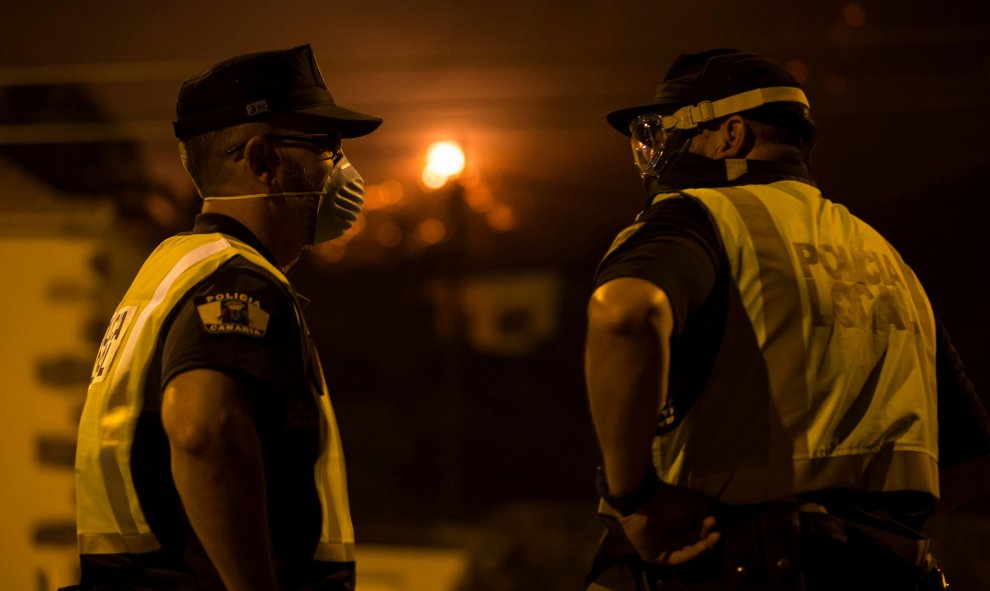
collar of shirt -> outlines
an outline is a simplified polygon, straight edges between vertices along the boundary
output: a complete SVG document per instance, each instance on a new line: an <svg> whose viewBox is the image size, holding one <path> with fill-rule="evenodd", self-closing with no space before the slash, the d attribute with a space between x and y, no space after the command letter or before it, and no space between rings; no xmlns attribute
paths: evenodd
<svg viewBox="0 0 990 591"><path fill-rule="evenodd" d="M807 169L802 165L786 162L736 159L728 160L714 160L689 154L694 158L682 158L682 164L664 174L662 179L648 175L643 181L652 202L653 195L676 192L683 189L696 188L711 188L752 184L765 184L785 180L793 180L816 186Z"/></svg>
<svg viewBox="0 0 990 591"><path fill-rule="evenodd" d="M194 226L190 233L196 234L219 233L229 236L247 244L256 250L277 268L279 266L274 258L260 240L245 226L235 219L219 213L201 213L196 217Z"/></svg>

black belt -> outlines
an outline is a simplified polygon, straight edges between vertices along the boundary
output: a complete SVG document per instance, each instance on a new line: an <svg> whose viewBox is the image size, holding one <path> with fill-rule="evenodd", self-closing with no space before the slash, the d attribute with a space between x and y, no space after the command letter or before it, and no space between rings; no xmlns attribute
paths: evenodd
<svg viewBox="0 0 990 591"><path fill-rule="evenodd" d="M755 506L725 507L718 515L721 540L715 551L685 565L672 568L655 566L642 561L627 540L617 520L611 515L600 515L608 529L600 545L587 580L590 589L621 591L735 590L766 589L774 591L803 591L816 588L814 581L833 576L832 564L839 566L858 561L883 576L884 583L875 588L913 590L943 589L943 580L931 557L928 538L912 530L897 533L840 518L829 513L823 505L788 501ZM856 580L840 587L848 591L855 588Z"/></svg>

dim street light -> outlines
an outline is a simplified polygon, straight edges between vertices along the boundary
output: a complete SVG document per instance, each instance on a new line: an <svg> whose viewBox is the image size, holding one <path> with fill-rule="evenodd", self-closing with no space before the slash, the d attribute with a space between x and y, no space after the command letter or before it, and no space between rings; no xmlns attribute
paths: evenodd
<svg viewBox="0 0 990 591"><path fill-rule="evenodd" d="M463 171L465 164L465 157L462 149L456 142L446 141L432 144L427 153L427 163L422 174L422 180L427 187L434 189L442 187L450 177L457 176Z"/></svg>

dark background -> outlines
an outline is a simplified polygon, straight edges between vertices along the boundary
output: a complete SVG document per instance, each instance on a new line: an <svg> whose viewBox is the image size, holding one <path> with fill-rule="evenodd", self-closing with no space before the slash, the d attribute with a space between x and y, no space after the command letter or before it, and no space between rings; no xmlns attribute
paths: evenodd
<svg viewBox="0 0 990 591"><path fill-rule="evenodd" d="M117 203L119 237L103 263L111 292L130 281L128 266L113 257L138 260L161 238L188 226L198 202L178 163L170 122L180 81L213 62L239 53L311 43L337 102L386 119L379 132L344 145L369 184L403 188L399 204L367 211L363 231L335 250L302 260L291 276L313 302L307 311L322 352L347 453L353 511L360 538L367 541L442 542L451 535L442 524L485 523L494 531L516 519L525 524L503 536L505 548L518 546L520 532L572 532L582 553L595 528L575 515L591 515L595 500L591 474L598 458L584 396L582 370L584 310L594 266L615 233L636 214L644 199L625 139L604 124L605 111L646 101L677 53L730 45L778 59L803 80L822 136L811 167L826 196L845 204L891 239L926 285L978 388L988 389L985 304L987 261L984 176L990 156L990 13L978 2L732 2L728 0L570 2L354 1L84 2L51 0L0 7L0 157L48 182L71 199L100 195ZM480 352L466 340L463 315L455 312L453 330L437 330L448 309L436 304L437 289L448 295L473 278L504 278L521 272L553 277L559 287L555 331L523 355ZM445 138L462 142L470 165L463 186L427 192L417 180L429 143ZM415 227L429 217L445 222L448 238L433 247L415 241ZM500 223L461 202L482 190L504 213ZM389 222L405 231L399 245L383 246L374 231ZM527 320L508 311L504 331L524 330ZM967 509L982 516L988 503L979 500Z"/></svg>

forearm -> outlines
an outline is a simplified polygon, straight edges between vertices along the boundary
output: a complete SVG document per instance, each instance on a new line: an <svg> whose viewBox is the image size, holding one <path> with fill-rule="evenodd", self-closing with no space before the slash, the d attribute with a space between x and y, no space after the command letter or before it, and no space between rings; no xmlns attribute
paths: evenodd
<svg viewBox="0 0 990 591"><path fill-rule="evenodd" d="M609 490L618 493L632 489L642 481L647 471L652 469L651 448L659 405L664 395L669 357L668 341L670 332L669 306L662 292L644 281L620 279L605 285L597 291L589 306L589 323L586 356L586 378L591 412L604 460Z"/></svg>
<svg viewBox="0 0 990 591"><path fill-rule="evenodd" d="M191 524L203 546L228 589L235 590L267 591L277 589L268 526L264 471L260 446L255 428L248 417L234 415L224 422L223 429L197 449L172 445L172 471L176 486Z"/></svg>

